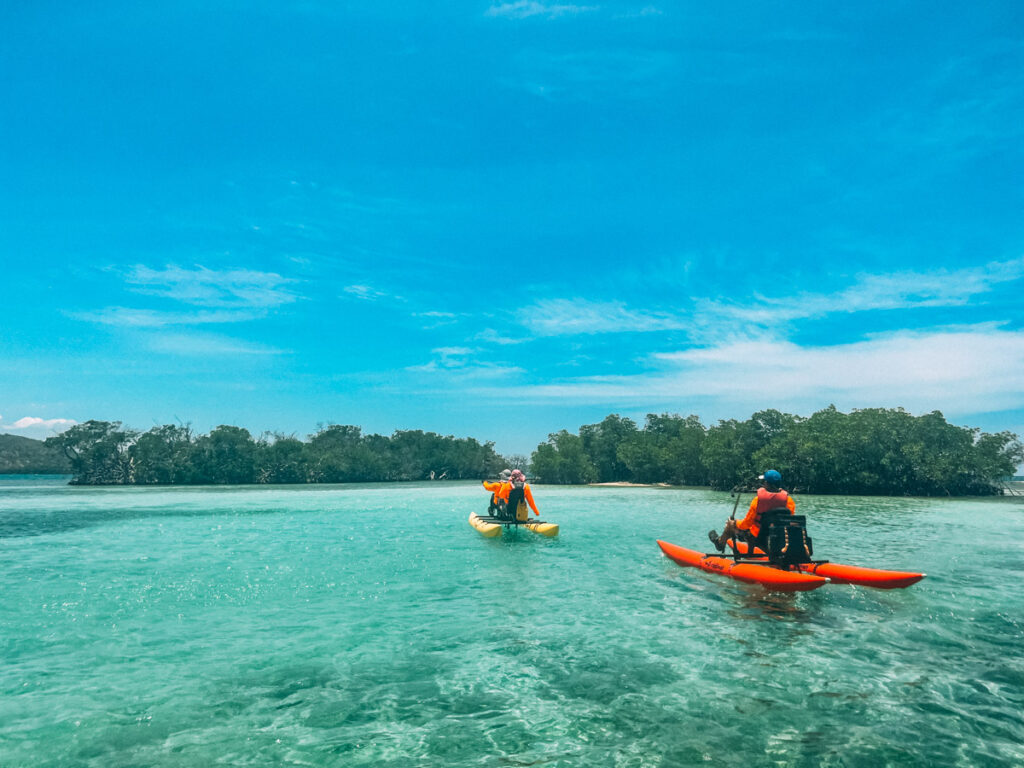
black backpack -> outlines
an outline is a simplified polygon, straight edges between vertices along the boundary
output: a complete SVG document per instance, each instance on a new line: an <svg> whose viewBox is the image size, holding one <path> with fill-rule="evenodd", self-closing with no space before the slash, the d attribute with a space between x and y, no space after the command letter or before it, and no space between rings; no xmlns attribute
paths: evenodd
<svg viewBox="0 0 1024 768"><path fill-rule="evenodd" d="M510 491L507 506L507 514L509 519L516 520L523 520L527 519L529 513L520 517L519 510L520 505L526 506L524 487L516 487L514 484Z"/></svg>
<svg viewBox="0 0 1024 768"><path fill-rule="evenodd" d="M765 535L766 549L769 561L775 564L789 565L809 562L813 554L812 540L807 534L805 516L788 514L773 515L761 524L767 526L767 534Z"/></svg>

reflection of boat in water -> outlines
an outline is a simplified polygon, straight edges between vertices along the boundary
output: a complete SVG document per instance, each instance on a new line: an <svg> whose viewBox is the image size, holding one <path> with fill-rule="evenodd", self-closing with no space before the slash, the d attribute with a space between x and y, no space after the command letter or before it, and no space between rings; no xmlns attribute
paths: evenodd
<svg viewBox="0 0 1024 768"><path fill-rule="evenodd" d="M800 591L814 589L829 582L851 584L886 589L905 588L923 579L926 574L853 566L808 559L801 562L780 563L777 559L772 561L762 550L755 548L753 554L749 554L747 544L740 542L731 555L706 554L658 540L659 546L668 557L681 565L695 567L742 581L762 584L770 589L784 591Z"/></svg>
<svg viewBox="0 0 1024 768"><path fill-rule="evenodd" d="M472 512L469 517L469 524L484 536L490 538L500 536L503 529L523 527L535 533L548 537L556 536L559 532L559 525L543 521L534 521L514 519L503 517L480 516Z"/></svg>

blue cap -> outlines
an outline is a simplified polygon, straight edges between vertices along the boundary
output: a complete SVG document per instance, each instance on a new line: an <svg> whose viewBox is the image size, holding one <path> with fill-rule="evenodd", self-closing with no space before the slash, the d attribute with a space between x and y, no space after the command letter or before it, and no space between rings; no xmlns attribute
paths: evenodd
<svg viewBox="0 0 1024 768"><path fill-rule="evenodd" d="M781 475L778 471L771 469L764 472L765 473L758 478L770 484L777 486L781 485L782 479Z"/></svg>

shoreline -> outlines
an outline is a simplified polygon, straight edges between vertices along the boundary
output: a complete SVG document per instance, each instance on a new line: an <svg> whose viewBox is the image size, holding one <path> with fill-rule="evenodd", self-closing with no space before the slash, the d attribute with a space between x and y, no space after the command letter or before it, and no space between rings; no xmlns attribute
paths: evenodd
<svg viewBox="0 0 1024 768"><path fill-rule="evenodd" d="M614 482L588 483L587 487L628 487L651 488L660 488L683 487L681 486L674 486L668 483L636 483L624 481L618 481Z"/></svg>

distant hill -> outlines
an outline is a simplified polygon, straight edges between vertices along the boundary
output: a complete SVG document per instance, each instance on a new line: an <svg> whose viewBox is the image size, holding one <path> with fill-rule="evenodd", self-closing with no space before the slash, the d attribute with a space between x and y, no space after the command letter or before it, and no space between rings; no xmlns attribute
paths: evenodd
<svg viewBox="0 0 1024 768"><path fill-rule="evenodd" d="M46 447L42 441L9 434L0 434L0 474L70 474L71 470L68 460L60 451Z"/></svg>

